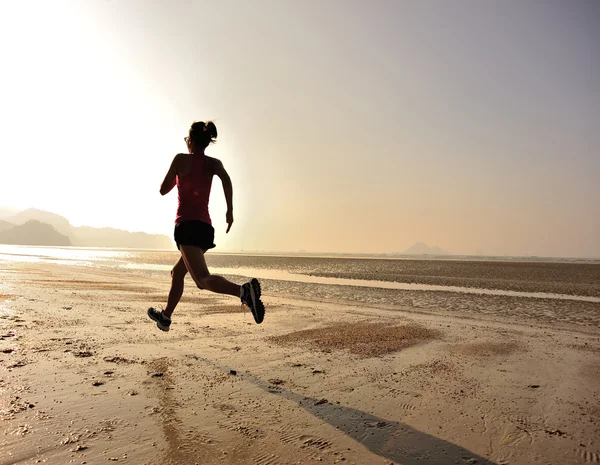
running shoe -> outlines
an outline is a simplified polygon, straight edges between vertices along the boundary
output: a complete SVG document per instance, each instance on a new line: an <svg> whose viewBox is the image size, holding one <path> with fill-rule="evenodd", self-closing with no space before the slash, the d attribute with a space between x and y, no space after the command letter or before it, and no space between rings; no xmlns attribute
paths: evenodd
<svg viewBox="0 0 600 465"><path fill-rule="evenodd" d="M171 319L164 315L163 311L159 311L150 306L147 312L149 317L156 322L159 329L166 332L169 331L171 323Z"/></svg>
<svg viewBox="0 0 600 465"><path fill-rule="evenodd" d="M242 285L241 302L249 307L256 322L258 324L263 322L265 310L264 305L261 300L261 287L259 282L255 277L250 281Z"/></svg>

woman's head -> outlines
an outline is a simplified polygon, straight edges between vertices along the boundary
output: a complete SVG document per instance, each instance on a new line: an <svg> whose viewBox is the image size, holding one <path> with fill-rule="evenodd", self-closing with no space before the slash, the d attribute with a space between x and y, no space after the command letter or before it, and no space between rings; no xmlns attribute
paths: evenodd
<svg viewBox="0 0 600 465"><path fill-rule="evenodd" d="M217 130L215 125L211 120L206 122L194 122L189 129L189 136L186 140L189 149L196 148L205 149L210 144L216 142L217 134Z"/></svg>

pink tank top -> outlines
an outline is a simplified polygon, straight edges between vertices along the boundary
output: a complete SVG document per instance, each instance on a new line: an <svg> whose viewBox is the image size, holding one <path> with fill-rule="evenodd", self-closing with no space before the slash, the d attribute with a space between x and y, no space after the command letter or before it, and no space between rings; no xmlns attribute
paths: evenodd
<svg viewBox="0 0 600 465"><path fill-rule="evenodd" d="M192 156L193 161L189 175L177 176L176 181L178 189L178 206L175 224L178 224L184 221L198 220L212 225L208 206L213 174L208 174L205 169L207 158L206 156Z"/></svg>

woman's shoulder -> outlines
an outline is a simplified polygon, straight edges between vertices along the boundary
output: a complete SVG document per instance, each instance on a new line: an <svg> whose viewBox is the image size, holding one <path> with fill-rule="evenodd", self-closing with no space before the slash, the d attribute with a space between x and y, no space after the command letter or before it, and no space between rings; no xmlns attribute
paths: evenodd
<svg viewBox="0 0 600 465"><path fill-rule="evenodd" d="M205 161L207 169L211 171L214 174L217 169L218 171L218 167L222 165L221 161L219 159L205 155Z"/></svg>
<svg viewBox="0 0 600 465"><path fill-rule="evenodd" d="M210 162L208 163L220 163L220 160L214 157L211 157L207 155L205 155L206 160Z"/></svg>
<svg viewBox="0 0 600 465"><path fill-rule="evenodd" d="M191 155L189 154L183 153L179 153L174 156L173 162L177 164L185 163L189 163L191 159Z"/></svg>
<svg viewBox="0 0 600 465"><path fill-rule="evenodd" d="M192 157L190 154L182 153L177 153L174 158L173 163L176 169L177 174L184 175L188 174L191 168L192 164Z"/></svg>

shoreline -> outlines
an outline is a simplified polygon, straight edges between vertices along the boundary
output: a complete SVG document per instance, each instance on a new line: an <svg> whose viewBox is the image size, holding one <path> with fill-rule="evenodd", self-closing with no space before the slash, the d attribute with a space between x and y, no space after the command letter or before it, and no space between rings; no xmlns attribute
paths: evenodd
<svg viewBox="0 0 600 465"><path fill-rule="evenodd" d="M279 274L282 279L301 281L312 280L319 284L327 284L328 279L333 285L358 284L368 287L394 287L408 289L415 286L441 286L449 289L464 288L467 293L472 289L496 293L506 292L555 294L567 296L600 298L600 263L565 263L517 262L421 260L338 259L225 254L207 253L206 258L209 268L225 270L235 268L238 275L242 269L251 269L262 274L264 278L277 279ZM178 257L177 252L134 252L125 250L101 249L50 248L44 249L30 247L21 255L5 255L4 261L0 247L0 262L11 268L11 263L53 263L78 266L102 267L108 269L120 267L170 269Z"/></svg>

